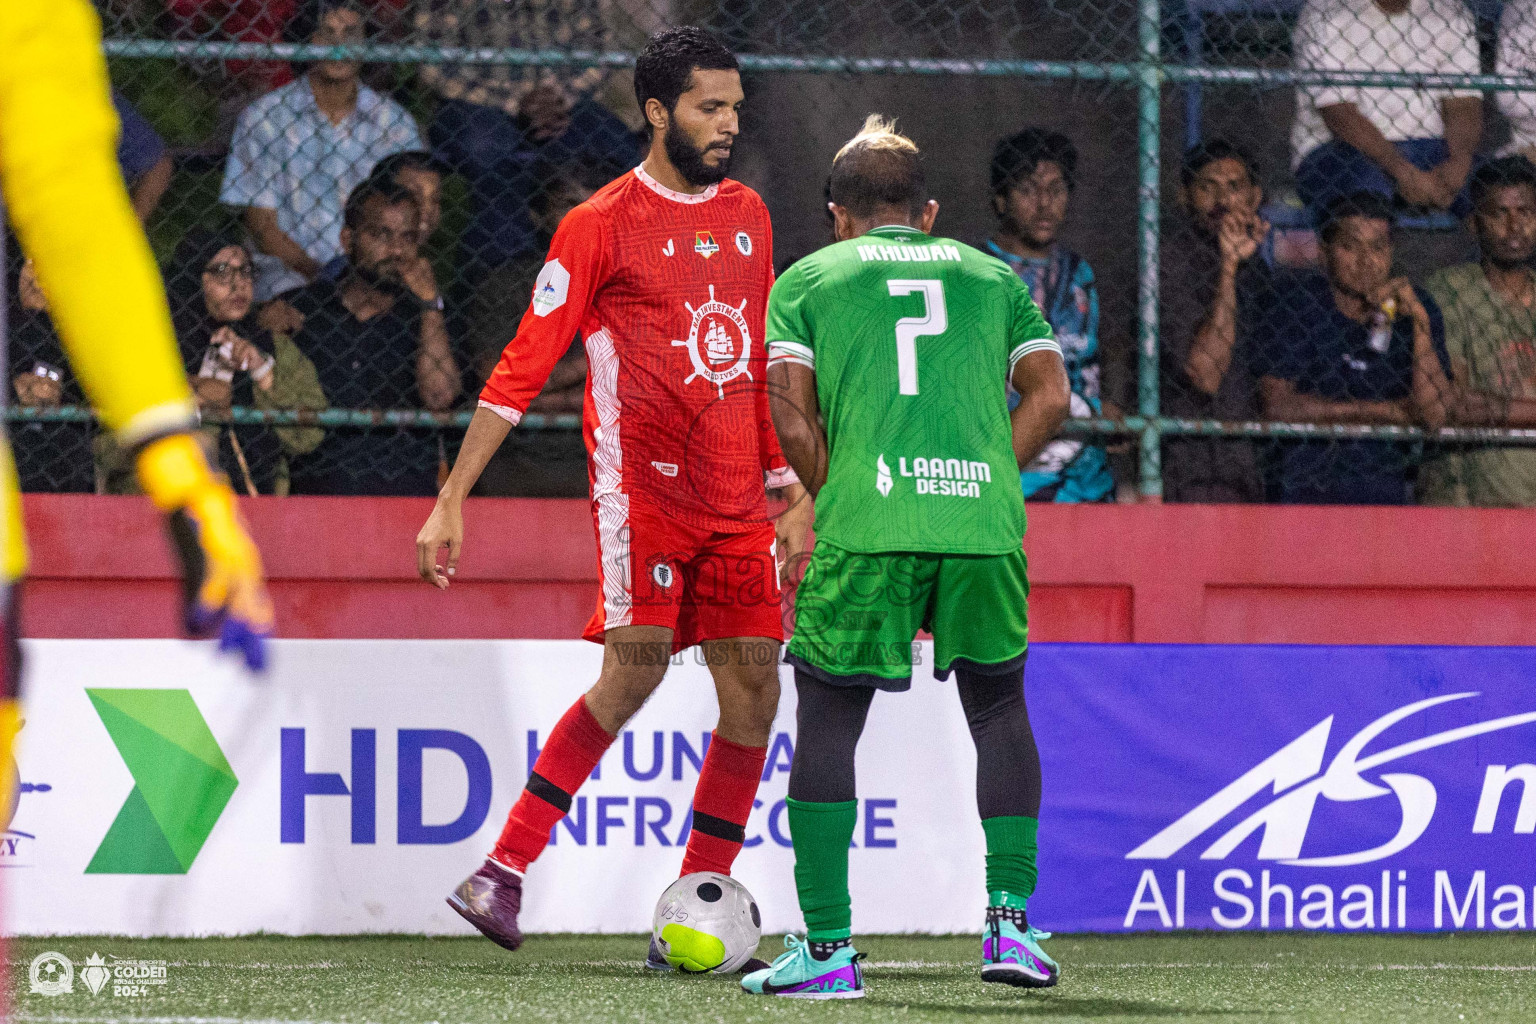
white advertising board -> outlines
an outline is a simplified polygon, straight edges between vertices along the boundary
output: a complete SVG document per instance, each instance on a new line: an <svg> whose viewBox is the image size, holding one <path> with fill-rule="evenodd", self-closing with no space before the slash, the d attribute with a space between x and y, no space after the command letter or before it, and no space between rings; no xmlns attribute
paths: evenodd
<svg viewBox="0 0 1536 1024"><path fill-rule="evenodd" d="M1 849L8 933L160 935L397 932L455 934L471 931L443 901L491 848L527 775L533 753L568 706L597 677L602 649L580 641L279 641L268 676L253 680L202 645L168 640L57 640L27 642L26 699L18 759L23 792ZM974 751L952 686L931 680L927 648L910 693L877 698L858 756L859 818L850 862L856 928L864 932L974 931L984 910L982 833L974 811ZM648 930L655 898L678 873L690 800L716 704L709 673L691 650L613 746L527 879L522 925L531 932L628 932ZM735 873L759 899L766 933L800 928L784 802L794 738L794 686L783 668L784 691L767 767Z"/></svg>

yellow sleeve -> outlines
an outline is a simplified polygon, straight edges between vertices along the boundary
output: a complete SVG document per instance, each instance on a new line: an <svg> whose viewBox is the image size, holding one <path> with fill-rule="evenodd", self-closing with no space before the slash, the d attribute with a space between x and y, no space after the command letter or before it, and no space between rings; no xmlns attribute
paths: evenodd
<svg viewBox="0 0 1536 1024"><path fill-rule="evenodd" d="M193 423L194 406L174 340L162 282L143 231L132 210L115 156L118 123L111 102L97 16L86 0L49 0L45 2L0 2L0 181L9 215L26 253L32 258L51 315L76 374L102 421L125 442Z"/></svg>

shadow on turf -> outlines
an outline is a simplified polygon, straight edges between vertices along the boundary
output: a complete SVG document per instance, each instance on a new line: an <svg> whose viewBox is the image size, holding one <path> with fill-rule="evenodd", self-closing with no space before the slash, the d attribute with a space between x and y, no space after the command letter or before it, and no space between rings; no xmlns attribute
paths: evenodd
<svg viewBox="0 0 1536 1024"><path fill-rule="evenodd" d="M989 1005L971 1005L937 1002L902 1002L903 1008L911 1011L960 1016L986 1017L990 1016L1095 1018L1118 1017L1196 1019L1203 1017L1226 1017L1242 1015L1244 1011L1218 1010L1201 1011L1182 1007L1136 1001L1094 997L1049 996L1032 995L1022 998L1003 998Z"/></svg>
<svg viewBox="0 0 1536 1024"><path fill-rule="evenodd" d="M1198 1019L1204 1017L1263 1015L1263 1011L1203 1010L1132 1000L1123 1000L1099 997L1076 997L1055 992L1048 995L1020 990L1006 990L999 986L986 986L997 999L986 1005L898 1000L904 1010L979 1017L1002 1016L1055 1018L1061 1017L1111 1018L1118 1017ZM881 968L878 977L871 975L872 995L879 996L879 982L953 979L953 970L948 968ZM684 981L684 976L635 968L602 966L583 969L583 974L632 980L638 977L654 978L660 981ZM729 979L718 976L695 976L687 981L717 982Z"/></svg>

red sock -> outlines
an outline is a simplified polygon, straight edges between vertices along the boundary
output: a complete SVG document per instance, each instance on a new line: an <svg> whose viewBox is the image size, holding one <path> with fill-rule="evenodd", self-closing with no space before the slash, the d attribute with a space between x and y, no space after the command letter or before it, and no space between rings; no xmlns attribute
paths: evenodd
<svg viewBox="0 0 1536 1024"><path fill-rule="evenodd" d="M542 852L556 823L568 813L573 795L587 779L615 738L604 730L590 712L583 697L577 700L560 719L536 761L525 788L509 814L507 822L491 856L500 863L521 872Z"/></svg>
<svg viewBox="0 0 1536 1024"><path fill-rule="evenodd" d="M697 782L693 805L692 828L680 874L708 871L729 875L731 866L745 839L745 826L752 807L767 755L767 747L747 747L725 739L714 733Z"/></svg>

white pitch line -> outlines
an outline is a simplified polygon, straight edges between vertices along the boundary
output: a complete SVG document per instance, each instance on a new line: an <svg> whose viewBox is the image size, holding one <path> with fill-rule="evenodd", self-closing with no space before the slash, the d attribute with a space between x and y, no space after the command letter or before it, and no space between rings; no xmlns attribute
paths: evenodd
<svg viewBox="0 0 1536 1024"><path fill-rule="evenodd" d="M60 1016L13 1013L11 1019L29 1024L344 1024L339 1022L268 1018L210 1017L196 1016L156 1016L152 1017L120 1015L86 1016ZM371 1022L346 1022L346 1024L371 1024Z"/></svg>
<svg viewBox="0 0 1536 1024"><path fill-rule="evenodd" d="M1133 962L1113 963L1072 961L1067 965L1074 969L1134 970L1139 969L1259 969L1294 968L1297 963L1148 962ZM1536 972L1536 965L1464 965L1443 963L1420 965L1394 964L1332 964L1316 965L1332 970L1363 971L1461 971ZM870 969L912 969L980 966L974 962L934 961L867 961L864 966Z"/></svg>
<svg viewBox="0 0 1536 1024"><path fill-rule="evenodd" d="M276 970L316 970L345 968L349 965L324 961L311 963L266 963L262 962L244 963L224 963L216 964L210 961L166 961L167 967L176 968Z"/></svg>
<svg viewBox="0 0 1536 1024"><path fill-rule="evenodd" d="M1195 962L1140 962L1118 963L1072 962L1068 965L1074 968L1117 969L1256 969L1295 968L1301 963L1330 970L1359 971L1471 971L1526 972L1536 971L1536 965L1496 965L1435 963L1418 965L1398 964L1319 964L1308 961L1278 963L1267 962L1249 963ZM873 963L868 966L880 966Z"/></svg>

